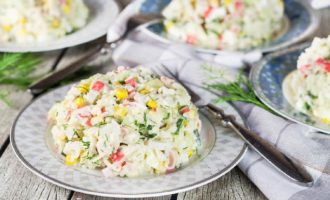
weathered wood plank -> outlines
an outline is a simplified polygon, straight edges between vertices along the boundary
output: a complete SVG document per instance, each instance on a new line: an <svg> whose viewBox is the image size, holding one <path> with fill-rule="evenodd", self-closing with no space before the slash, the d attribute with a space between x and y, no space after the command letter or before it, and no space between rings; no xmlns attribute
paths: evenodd
<svg viewBox="0 0 330 200"><path fill-rule="evenodd" d="M208 200L221 199L244 200L263 200L267 198L254 186L238 168L234 168L233 170L224 176L215 181L204 186L187 192L178 194L178 200L201 200L199 199Z"/></svg>
<svg viewBox="0 0 330 200"><path fill-rule="evenodd" d="M16 157L11 147L8 147L0 159L0 199L3 200L13 199L21 200L25 199L34 200L45 199L56 200L56 199L60 200L69 199L70 191L56 186L45 181L39 177L38 177L24 167Z"/></svg>
<svg viewBox="0 0 330 200"><path fill-rule="evenodd" d="M89 195L84 194L76 192L75 192L71 199L72 200L116 200L114 199L119 200L125 200L122 198L114 198L100 197ZM158 197L152 198L141 198L141 200L170 200L171 198L170 194L169 196Z"/></svg>

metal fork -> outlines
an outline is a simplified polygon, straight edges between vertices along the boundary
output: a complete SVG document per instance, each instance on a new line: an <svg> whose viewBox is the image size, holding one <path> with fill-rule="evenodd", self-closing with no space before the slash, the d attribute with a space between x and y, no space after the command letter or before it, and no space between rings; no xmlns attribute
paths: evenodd
<svg viewBox="0 0 330 200"><path fill-rule="evenodd" d="M294 163L293 161L271 144L252 131L248 129L242 125L238 123L233 115L228 115L221 109L215 106L210 103L201 103L201 97L188 87L173 73L164 65L162 64L160 68L163 69L162 74L170 77L175 80L183 86L187 91L190 95L192 101L197 107L206 109L212 113L220 119L223 126L229 128L233 130L253 149L266 160L287 177L301 185L308 186L313 186L313 179L307 171L302 167Z"/></svg>

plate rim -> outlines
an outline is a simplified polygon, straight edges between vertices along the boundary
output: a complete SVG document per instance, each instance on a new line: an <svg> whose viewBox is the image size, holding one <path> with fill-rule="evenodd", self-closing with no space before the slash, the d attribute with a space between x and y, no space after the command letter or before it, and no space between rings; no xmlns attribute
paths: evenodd
<svg viewBox="0 0 330 200"><path fill-rule="evenodd" d="M74 42L71 44L66 44L58 45L51 44L52 47L46 47L48 46L47 41L43 45L41 42L41 46L37 46L35 49L35 45L40 45L40 43L33 43L23 44L28 46L23 47L20 47L18 43L14 43L13 45L10 45L10 43L6 43L10 46L7 46L3 47L0 42L0 51L4 52L15 53L33 52L33 53L54 51L72 47L87 43L100 38L106 34L107 30L103 31L101 31L91 37L87 40L83 41ZM118 16L123 8L124 7L117 2L119 1L113 0L106 0L111 4L111 8L116 10L117 14L114 18L113 20L115 20ZM74 34L77 31L74 31L74 32L67 34L63 37L62 38L65 38L66 36ZM85 26L84 27L83 27L77 30L83 30ZM57 40L62 39L58 38L54 40Z"/></svg>
<svg viewBox="0 0 330 200"><path fill-rule="evenodd" d="M263 53L268 53L277 51L285 48L300 42L302 41L311 35L316 32L317 29L320 25L320 18L318 13L314 11L310 5L305 2L304 2L297 0L292 0L295 2L301 5L306 9L310 16L311 21L307 29L300 35L289 41L286 41L278 45L272 46L274 47L258 48L254 49L246 52L259 51ZM158 23L162 20L157 19L143 24L138 27L139 28L143 30L147 35L159 41L164 43L169 44L174 42L153 32L148 30L147 27L154 24ZM197 51L203 53L212 54L216 54L224 52L229 52L231 51L223 50L224 51L219 50L203 48L181 42L180 44L183 44L191 47ZM288 23L290 27L291 22L287 16L283 16L288 19ZM236 52L244 52L246 51L233 51Z"/></svg>
<svg viewBox="0 0 330 200"><path fill-rule="evenodd" d="M267 62L272 59L290 52L293 52L300 49L304 49L308 47L311 43L310 41L304 43L296 45L282 51L276 52L269 54L262 59L262 60L258 62L253 66L249 75L249 79L252 83L253 89L258 98L267 106L272 110L284 118L300 124L310 128L321 132L326 134L330 134L330 129L328 130L308 124L292 116L291 116L285 112L278 110L268 99L263 93L259 83L259 76L261 71L264 67Z"/></svg>
<svg viewBox="0 0 330 200"><path fill-rule="evenodd" d="M10 143L15 155L22 164L30 171L34 174L46 181L58 186L72 191L93 195L105 197L124 198L137 198L156 197L174 194L188 191L202 186L214 181L222 176L226 174L235 167L243 158L248 149L248 145L244 142L240 151L236 158L227 166L218 172L214 175L192 184L171 190L166 190L166 191L146 193L132 194L112 193L96 192L91 190L85 189L67 184L50 177L30 164L22 155L18 149L15 140L15 128L18 121L20 117L25 111L28 107L32 105L34 102L42 97L55 91L69 86L69 85L60 86L53 89L41 95L34 99L25 106L19 113L12 124L10 132ZM237 113L240 117L244 124L248 127L246 120L242 115L240 111L233 105L228 103ZM208 121L213 124L207 116L205 116Z"/></svg>

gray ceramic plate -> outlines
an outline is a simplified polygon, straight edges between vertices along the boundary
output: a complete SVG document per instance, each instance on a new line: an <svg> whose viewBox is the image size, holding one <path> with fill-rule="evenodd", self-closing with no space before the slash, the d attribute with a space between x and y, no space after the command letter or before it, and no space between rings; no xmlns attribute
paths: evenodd
<svg viewBox="0 0 330 200"><path fill-rule="evenodd" d="M40 43L22 44L12 43L8 43L0 42L0 51L5 52L36 52L47 51L65 48L85 43L93 40L102 36L106 34L108 28L116 18L120 11L118 4L113 0L84 0L90 11L90 15L86 26L77 31L74 32L63 37L52 41Z"/></svg>
<svg viewBox="0 0 330 200"><path fill-rule="evenodd" d="M185 167L167 175L139 178L122 178L118 177L108 178L103 177L100 171L94 170L87 170L77 167L68 167L58 157L49 143L50 137L47 132L47 112L54 103L62 99L68 91L70 86L65 86L54 90L38 98L24 109L17 118L13 126L10 138L13 149L20 161L31 171L42 178L52 183L68 189L84 193L95 195L111 197L125 197L129 198L146 197L166 195L186 191L201 186L217 179L232 169L240 160L244 154L247 148L243 141L232 131L221 126L219 120L206 111L200 111L200 116L202 123L201 139L203 147L202 156ZM235 115L239 122L243 123L242 119L236 110L230 104L223 104L221 107L228 113Z"/></svg>
<svg viewBox="0 0 330 200"><path fill-rule="evenodd" d="M259 50L263 52L269 52L276 51L282 48L287 47L300 41L306 38L312 34L318 28L319 24L319 19L317 15L310 7L310 6L298 0L286 0L285 3L285 18L283 22L283 32L278 35L275 39L261 46L254 49L247 50L247 51L254 50ZM170 42L166 37L166 33L164 32L164 28L161 21L154 21L141 26L150 37L162 42L168 43ZM219 50L208 49L196 47L194 46L198 52L216 54L220 52ZM146 4L144 10L148 11L148 7ZM152 7L150 4L150 11Z"/></svg>
<svg viewBox="0 0 330 200"><path fill-rule="evenodd" d="M325 133L330 134L330 126L311 116L306 115L298 111L288 103L282 91L282 83L285 78L288 74L296 69L297 64L297 60L302 51L310 45L310 43L306 43L286 50L271 54L267 56L257 65L253 67L250 76L251 81L255 91L258 97L268 106L273 110L284 117L312 128Z"/></svg>

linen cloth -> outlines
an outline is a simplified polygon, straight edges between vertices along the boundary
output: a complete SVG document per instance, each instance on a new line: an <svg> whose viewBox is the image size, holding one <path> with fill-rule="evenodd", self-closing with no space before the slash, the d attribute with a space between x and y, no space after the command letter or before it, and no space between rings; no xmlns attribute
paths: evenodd
<svg viewBox="0 0 330 200"><path fill-rule="evenodd" d="M243 103L235 103L235 105L241 112L251 129L276 146L280 150L293 158L299 163L304 164L315 180L315 184L311 187L306 187L291 181L275 169L265 160L250 148L241 161L238 166L260 190L264 193L267 198L277 200L281 200L292 199L290 200L330 199L330 136L314 132L306 127L284 119L274 115L254 105ZM140 28L133 31L129 36L115 51L113 55L116 64L133 66L140 64L165 60L169 60L182 59L177 65L170 66L174 72L181 71L178 75L181 81L188 83L201 84L203 74L190 69L187 65L182 71L182 62L189 63L193 63L193 59L203 60L209 62L218 63L225 68L238 70L234 68L230 68L232 63L235 68L244 62L252 62L260 59L260 55L255 52L249 55L241 54L234 54L226 56L220 55L208 55L197 53L190 48L184 45L172 44L172 45L159 42L147 36L145 30Z"/></svg>

